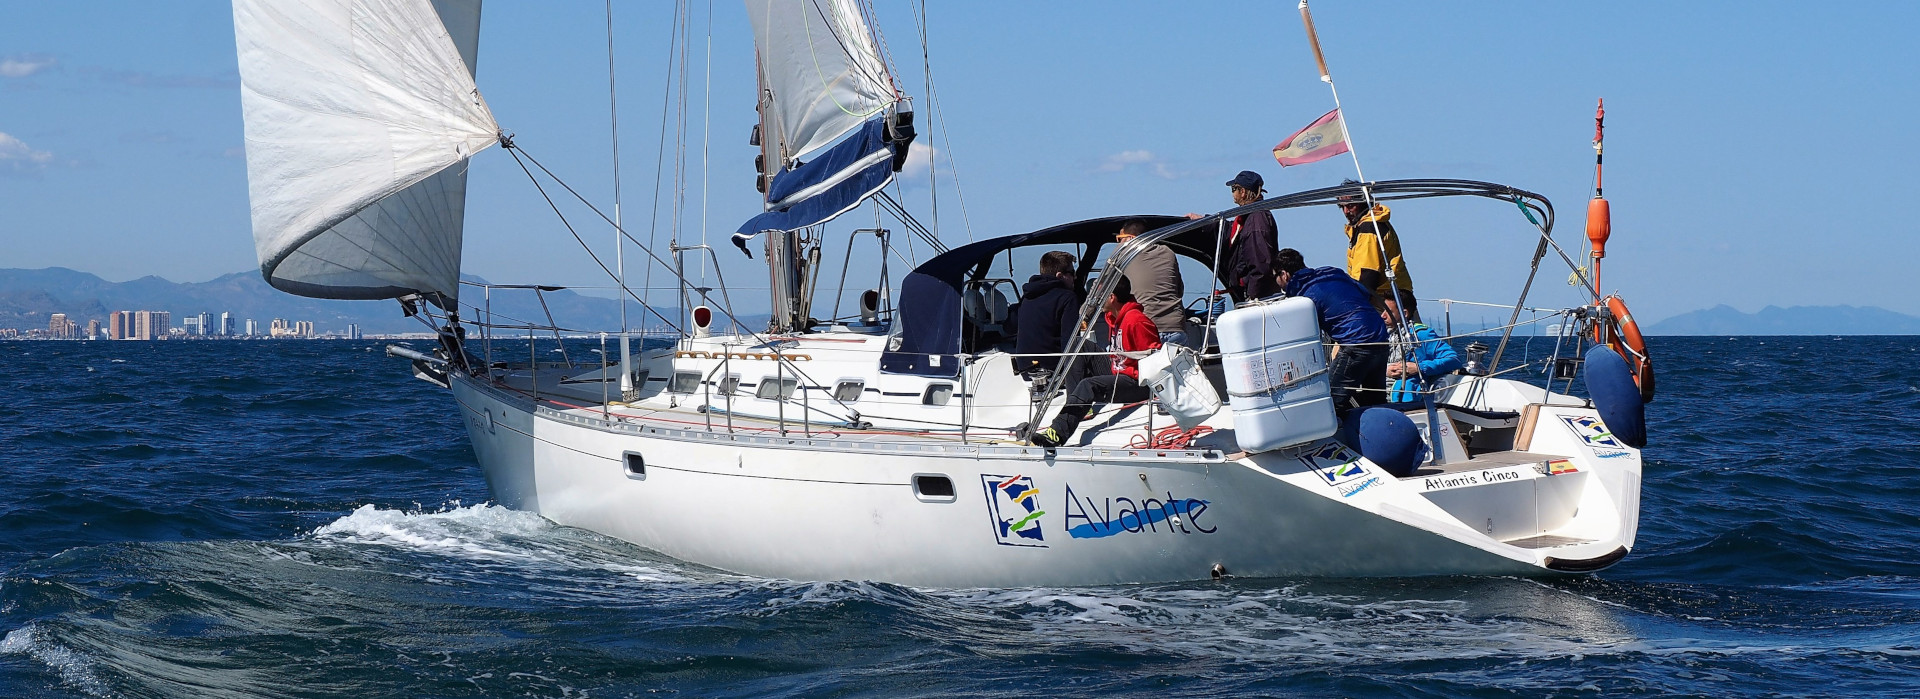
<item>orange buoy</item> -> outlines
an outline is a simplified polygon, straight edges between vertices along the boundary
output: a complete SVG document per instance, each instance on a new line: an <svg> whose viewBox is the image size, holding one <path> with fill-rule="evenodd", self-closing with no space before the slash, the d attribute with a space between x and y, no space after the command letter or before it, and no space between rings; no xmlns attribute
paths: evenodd
<svg viewBox="0 0 1920 699"><path fill-rule="evenodd" d="M1592 257L1597 259L1605 257L1605 245L1610 236L1610 206L1605 198L1597 196L1590 200L1587 213L1586 234L1592 246Z"/></svg>

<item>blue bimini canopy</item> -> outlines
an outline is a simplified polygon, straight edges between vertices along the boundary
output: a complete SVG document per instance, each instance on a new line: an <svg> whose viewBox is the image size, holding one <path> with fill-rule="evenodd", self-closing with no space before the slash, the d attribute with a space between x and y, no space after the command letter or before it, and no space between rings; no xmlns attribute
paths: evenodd
<svg viewBox="0 0 1920 699"><path fill-rule="evenodd" d="M745 249L744 243L765 230L794 230L826 222L854 208L893 180L896 148L906 148L906 142L890 142L887 137L885 116L866 121L851 137L822 152L819 157L794 169L776 174L767 195L767 211L747 221L733 236L735 244Z"/></svg>
<svg viewBox="0 0 1920 699"><path fill-rule="evenodd" d="M1030 233L981 241L956 248L928 260L906 276L902 284L894 331L894 341L880 358L883 372L943 378L957 378L961 364L963 328L963 290L968 281L984 278L993 259L1002 252L1016 248L1042 246L1054 247L1087 246L1076 275L1083 293L1088 272L1101 258L1101 247L1113 243L1119 226L1129 220L1141 220L1152 230L1184 221L1183 217L1151 215L1100 218L1068 223ZM1182 233L1164 242L1177 253L1212 265L1216 233L1212 227Z"/></svg>

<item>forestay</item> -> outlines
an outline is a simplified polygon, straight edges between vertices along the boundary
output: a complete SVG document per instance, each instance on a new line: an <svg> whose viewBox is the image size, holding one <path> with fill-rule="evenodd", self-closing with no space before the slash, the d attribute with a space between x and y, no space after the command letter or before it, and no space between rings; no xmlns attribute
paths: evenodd
<svg viewBox="0 0 1920 699"><path fill-rule="evenodd" d="M499 129L473 81L481 0L233 0L254 236L264 277L276 288L304 296L347 299L389 298L418 293L449 309L457 297L467 158L497 142Z"/></svg>

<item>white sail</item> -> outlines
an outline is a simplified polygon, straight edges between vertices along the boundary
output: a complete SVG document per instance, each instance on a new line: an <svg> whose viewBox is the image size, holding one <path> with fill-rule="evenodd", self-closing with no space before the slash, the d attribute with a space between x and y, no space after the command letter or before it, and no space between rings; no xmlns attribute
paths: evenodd
<svg viewBox="0 0 1920 699"><path fill-rule="evenodd" d="M276 287L292 293L325 298L370 299L420 293L446 307L457 297L467 158L497 142L498 127L474 84L480 0L233 0L254 237L264 276Z"/></svg>
<svg viewBox="0 0 1920 699"><path fill-rule="evenodd" d="M745 0L753 27L762 89L763 137L771 139L771 152L786 163L828 145L900 99L857 0Z"/></svg>

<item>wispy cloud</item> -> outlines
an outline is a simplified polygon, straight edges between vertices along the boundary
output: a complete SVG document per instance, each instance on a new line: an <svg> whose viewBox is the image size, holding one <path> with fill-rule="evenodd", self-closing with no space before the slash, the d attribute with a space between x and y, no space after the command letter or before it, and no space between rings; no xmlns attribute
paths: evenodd
<svg viewBox="0 0 1920 699"><path fill-rule="evenodd" d="M0 59L0 77L11 78L24 78L57 65L57 60L52 56L44 54L17 54Z"/></svg>
<svg viewBox="0 0 1920 699"><path fill-rule="evenodd" d="M1177 168L1173 164L1149 150L1126 150L1108 156L1102 159L1093 171L1100 173L1116 173L1134 170L1144 171L1162 179L1181 179L1193 176L1194 173Z"/></svg>
<svg viewBox="0 0 1920 699"><path fill-rule="evenodd" d="M30 172L42 169L53 161L53 153L33 149L26 143L4 132L0 132L0 169L15 172Z"/></svg>
<svg viewBox="0 0 1920 699"><path fill-rule="evenodd" d="M915 142L910 145L908 155L898 176L903 183L914 184L923 184L929 180L934 161L944 156L937 149L919 142Z"/></svg>
<svg viewBox="0 0 1920 699"><path fill-rule="evenodd" d="M237 73L222 75L165 75L141 71L125 70L98 70L97 75L103 81L131 87L180 88L196 89L203 88L236 88L239 84Z"/></svg>

